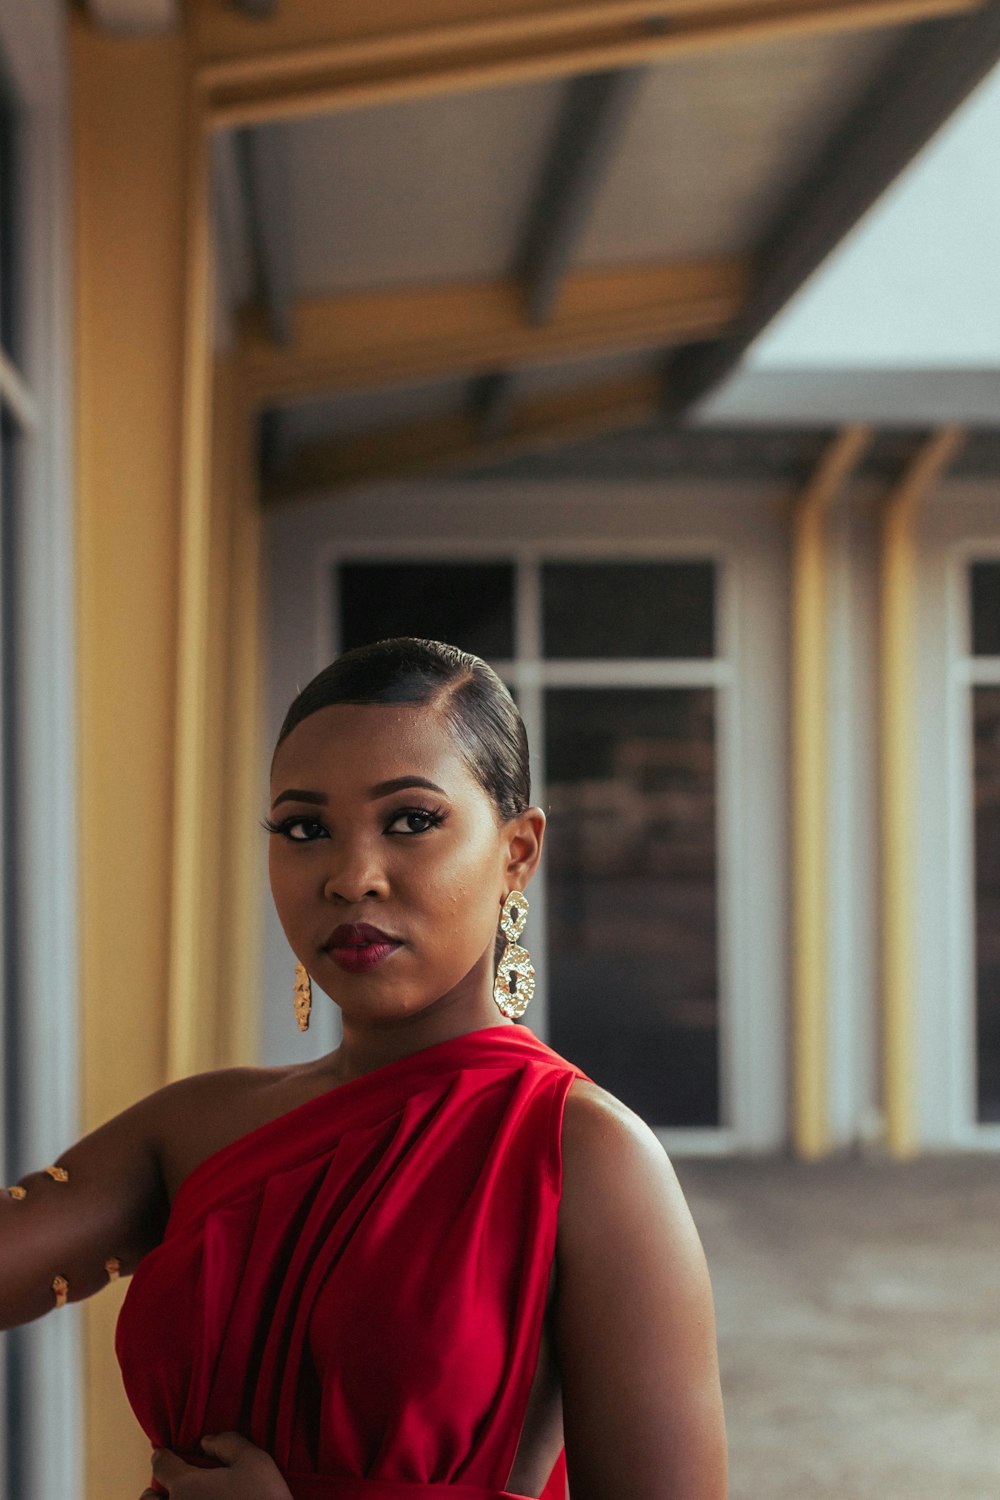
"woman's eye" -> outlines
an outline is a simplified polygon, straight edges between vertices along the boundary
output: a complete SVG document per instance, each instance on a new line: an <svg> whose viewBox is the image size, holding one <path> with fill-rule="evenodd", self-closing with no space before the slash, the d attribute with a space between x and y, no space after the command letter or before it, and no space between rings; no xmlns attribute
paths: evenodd
<svg viewBox="0 0 1000 1500"><path fill-rule="evenodd" d="M443 820L439 813L421 809L407 809L395 815L388 826L387 832L395 832L405 834L418 834L426 832L431 828L439 825Z"/></svg>
<svg viewBox="0 0 1000 1500"><path fill-rule="evenodd" d="M318 829L320 834L324 831L321 823L315 819L297 819L290 822L286 827L289 836L298 841L308 841L319 835L314 832ZM301 834L293 833L292 829L305 829L314 831Z"/></svg>
<svg viewBox="0 0 1000 1500"><path fill-rule="evenodd" d="M325 831L319 820L310 818L288 818L279 823L266 822L265 826L271 832L280 834L296 842L307 842L312 841ZM305 832L299 832L295 830L308 830ZM318 835L315 830L320 830Z"/></svg>

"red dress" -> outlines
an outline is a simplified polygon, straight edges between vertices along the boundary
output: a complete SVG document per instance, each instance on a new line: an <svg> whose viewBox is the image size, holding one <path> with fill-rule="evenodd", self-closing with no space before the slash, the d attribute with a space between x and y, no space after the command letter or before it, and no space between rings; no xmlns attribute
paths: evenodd
<svg viewBox="0 0 1000 1500"><path fill-rule="evenodd" d="M566 1094L579 1072L522 1026L497 1025L431 1046L305 1102L215 1152L192 1171L177 1190L163 1241L144 1258L134 1274L117 1323L116 1349L128 1398L151 1443L209 1468L200 1440L204 1434L236 1430L272 1455L296 1500L503 1500L537 1363L555 1241L561 1182L561 1126ZM563 1500L566 1470L561 1456L543 1497Z"/></svg>

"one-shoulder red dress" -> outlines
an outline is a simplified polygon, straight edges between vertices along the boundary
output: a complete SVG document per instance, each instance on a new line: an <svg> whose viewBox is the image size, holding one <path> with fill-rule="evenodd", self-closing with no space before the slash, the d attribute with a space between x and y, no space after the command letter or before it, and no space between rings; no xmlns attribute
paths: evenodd
<svg viewBox="0 0 1000 1500"><path fill-rule="evenodd" d="M191 1463L212 1467L199 1443L204 1434L235 1430L272 1455L297 1500L504 1500L538 1358L555 1244L561 1181L561 1123L568 1089L582 1074L522 1026L498 1025L438 1043L307 1101L213 1153L190 1173L177 1190L164 1238L136 1268L118 1319L116 1349L128 1398L152 1445L171 1449ZM562 1454L544 1492L545 1500L564 1500L565 1470Z"/></svg>

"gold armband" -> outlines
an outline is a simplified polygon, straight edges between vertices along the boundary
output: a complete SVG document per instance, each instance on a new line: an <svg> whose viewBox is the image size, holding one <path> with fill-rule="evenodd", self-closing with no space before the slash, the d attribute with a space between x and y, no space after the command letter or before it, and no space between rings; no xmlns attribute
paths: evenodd
<svg viewBox="0 0 1000 1500"><path fill-rule="evenodd" d="M67 1182L69 1179L68 1169L50 1164L43 1169L54 1181L61 1182Z"/></svg>
<svg viewBox="0 0 1000 1500"><path fill-rule="evenodd" d="M13 1185L5 1189L12 1198L20 1200L25 1198L27 1194L27 1190L23 1186L17 1185Z"/></svg>

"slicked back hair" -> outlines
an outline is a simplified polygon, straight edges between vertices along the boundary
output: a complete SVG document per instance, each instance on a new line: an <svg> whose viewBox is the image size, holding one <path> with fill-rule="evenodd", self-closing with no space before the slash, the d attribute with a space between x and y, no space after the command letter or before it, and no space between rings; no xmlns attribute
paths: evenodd
<svg viewBox="0 0 1000 1500"><path fill-rule="evenodd" d="M491 799L499 817L504 822L526 810L531 794L527 737L521 716L506 686L489 665L477 656L441 642L410 637L396 637L361 646L344 653L323 669L298 693L285 715L274 751L301 721L323 708L337 704L430 706L439 709L451 729L470 772Z"/></svg>

